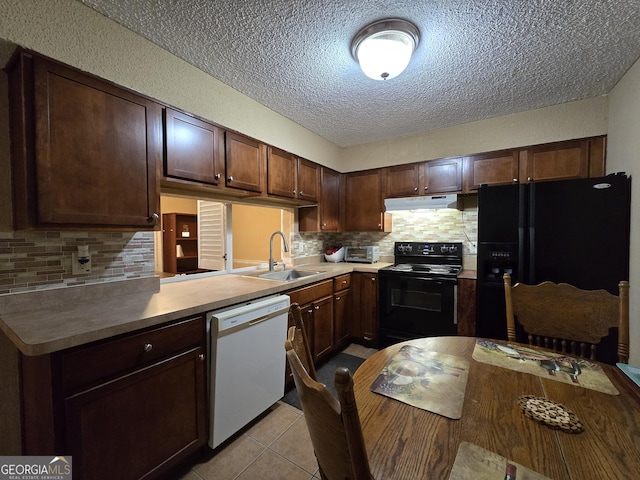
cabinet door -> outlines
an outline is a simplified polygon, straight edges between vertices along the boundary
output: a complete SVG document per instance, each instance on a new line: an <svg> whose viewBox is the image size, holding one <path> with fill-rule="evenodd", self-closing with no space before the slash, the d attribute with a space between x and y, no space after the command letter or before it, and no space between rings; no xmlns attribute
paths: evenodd
<svg viewBox="0 0 640 480"><path fill-rule="evenodd" d="M270 194L288 198L296 198L296 184L297 158L288 152L272 147L268 147L267 166L267 192Z"/></svg>
<svg viewBox="0 0 640 480"><path fill-rule="evenodd" d="M266 146L258 141L246 136L231 132L225 132L225 163L226 179L225 183L226 187L246 190L262 194L263 188L264 169L266 164Z"/></svg>
<svg viewBox="0 0 640 480"><path fill-rule="evenodd" d="M338 291L334 295L334 347L337 347L346 344L351 336L351 300L350 289Z"/></svg>
<svg viewBox="0 0 640 480"><path fill-rule="evenodd" d="M345 231L390 231L390 215L384 214L382 180L382 169L377 169L350 173L345 176L346 186Z"/></svg>
<svg viewBox="0 0 640 480"><path fill-rule="evenodd" d="M424 184L423 195L429 195L447 193L461 192L463 175L462 169L463 165L462 158L454 158L450 159L436 160L424 162Z"/></svg>
<svg viewBox="0 0 640 480"><path fill-rule="evenodd" d="M585 178L589 177L590 149L590 139L582 139L537 146L527 149L524 156L525 160L525 168L526 182Z"/></svg>
<svg viewBox="0 0 640 480"><path fill-rule="evenodd" d="M508 151L484 153L484 154L473 155L467 158L467 167L466 180L468 183L466 190L469 191L478 189L481 184L493 185L518 183L519 163L518 151L508 150Z"/></svg>
<svg viewBox="0 0 640 480"><path fill-rule="evenodd" d="M420 164L405 164L386 168L387 183L386 194L386 198L397 197L404 197L416 195L420 195L419 184L420 168Z"/></svg>
<svg viewBox="0 0 640 480"><path fill-rule="evenodd" d="M458 329L458 335L465 336L475 336L476 332L476 283L476 279L461 279L458 280L457 295L457 307Z"/></svg>
<svg viewBox="0 0 640 480"><path fill-rule="evenodd" d="M206 413L206 382L202 348L198 347L65 399L67 450L73 455L74 471L78 478L91 479L140 478L157 470L169 469L187 456L196 453L207 442Z"/></svg>
<svg viewBox="0 0 640 480"><path fill-rule="evenodd" d="M362 339L372 345L376 344L378 336L378 289L377 274L369 273L362 273L361 290L361 325Z"/></svg>
<svg viewBox="0 0 640 480"><path fill-rule="evenodd" d="M162 120L161 106L143 97L67 66L23 52L10 72L12 141L22 143L25 148L14 150L14 189L20 193L16 197L16 227L22 228L58 225L128 227L149 228L155 226L159 209L159 171L162 152L161 131ZM30 122L33 117L35 128L35 140L30 137L32 133ZM33 77L27 74L32 69ZM28 100L33 93L33 101Z"/></svg>
<svg viewBox="0 0 640 480"><path fill-rule="evenodd" d="M218 127L185 114L166 108L165 113L165 140L166 144L165 167L165 176L189 180L214 185L219 185L224 168L224 156L222 132Z"/></svg>
<svg viewBox="0 0 640 480"><path fill-rule="evenodd" d="M320 230L324 232L338 232L341 230L340 219L340 187L341 175L337 172L323 167L321 171L321 188L320 211Z"/></svg>
<svg viewBox="0 0 640 480"><path fill-rule="evenodd" d="M328 296L313 302L313 349L314 361L318 361L328 354L332 350L334 333L333 328L333 296Z"/></svg>
<svg viewBox="0 0 640 480"><path fill-rule="evenodd" d="M320 166L318 164L302 158L297 158L297 196L301 199L311 201L317 201L319 197Z"/></svg>

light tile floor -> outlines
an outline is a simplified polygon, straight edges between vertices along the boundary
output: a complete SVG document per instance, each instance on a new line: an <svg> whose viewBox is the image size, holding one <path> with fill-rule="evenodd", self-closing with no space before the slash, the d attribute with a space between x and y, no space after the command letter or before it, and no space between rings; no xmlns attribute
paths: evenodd
<svg viewBox="0 0 640 480"><path fill-rule="evenodd" d="M316 461L302 411L283 402L279 402L222 446L208 453L181 478L181 480L314 480L320 478ZM342 352L365 358L377 351L353 343Z"/></svg>

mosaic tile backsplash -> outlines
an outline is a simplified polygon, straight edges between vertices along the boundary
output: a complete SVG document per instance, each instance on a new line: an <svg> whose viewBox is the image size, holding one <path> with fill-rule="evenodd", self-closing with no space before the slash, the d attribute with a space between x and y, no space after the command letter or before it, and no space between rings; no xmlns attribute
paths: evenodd
<svg viewBox="0 0 640 480"><path fill-rule="evenodd" d="M0 294L13 293L137 278L154 276L154 238L151 232L131 232L125 233L103 232L25 232L0 232ZM78 276L72 274L72 253L77 252L77 245L88 245L92 264L91 273Z"/></svg>
<svg viewBox="0 0 640 480"><path fill-rule="evenodd" d="M154 276L154 237L152 232L33 232L0 232L0 295L21 292L148 277ZM394 241L440 241L463 242L465 256L475 256L477 236L477 209L459 210L436 210L393 213L393 233L298 233L293 244L293 259L320 258L327 247L335 245L345 246L380 245L381 257L392 257ZM88 245L91 254L92 270L90 274L72 275L72 254L77 251L77 245Z"/></svg>

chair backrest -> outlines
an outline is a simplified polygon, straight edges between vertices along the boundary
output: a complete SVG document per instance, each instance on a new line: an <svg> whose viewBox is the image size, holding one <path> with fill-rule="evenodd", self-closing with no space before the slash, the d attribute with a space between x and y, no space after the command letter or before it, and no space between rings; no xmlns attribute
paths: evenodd
<svg viewBox="0 0 640 480"><path fill-rule="evenodd" d="M619 283L619 296L614 295L604 290L583 290L566 283L557 284L546 281L538 285L529 285L518 283L512 286L510 274L505 274L503 278L505 292L508 341L516 341L516 318L527 334L529 343L562 352L585 357L596 360L596 347L609 333L609 328L618 327L617 353L619 362L627 363L629 354L629 284L626 280Z"/></svg>
<svg viewBox="0 0 640 480"><path fill-rule="evenodd" d="M289 324L294 325L288 329L295 328L295 334L289 332L288 338L291 342L299 358L309 375L313 380L317 380L317 375L314 364L313 357L302 316L301 308L298 303L291 303L288 312L289 320Z"/></svg>
<svg viewBox="0 0 640 480"><path fill-rule="evenodd" d="M290 340L285 340L285 347L288 361L293 374L296 387L322 478L328 480L373 480L369 465L353 390L353 381L348 369L339 367L335 373L335 385L339 400L334 397L324 385L312 379L307 373Z"/></svg>

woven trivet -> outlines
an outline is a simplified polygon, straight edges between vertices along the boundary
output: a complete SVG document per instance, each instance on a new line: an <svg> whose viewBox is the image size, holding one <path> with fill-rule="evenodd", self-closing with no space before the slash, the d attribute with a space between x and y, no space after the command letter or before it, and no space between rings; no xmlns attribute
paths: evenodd
<svg viewBox="0 0 640 480"><path fill-rule="evenodd" d="M524 414L532 419L537 421L554 429L559 429L568 433L581 433L584 429L582 424L575 414L562 405L558 403L544 398L527 395L519 397L518 403Z"/></svg>

